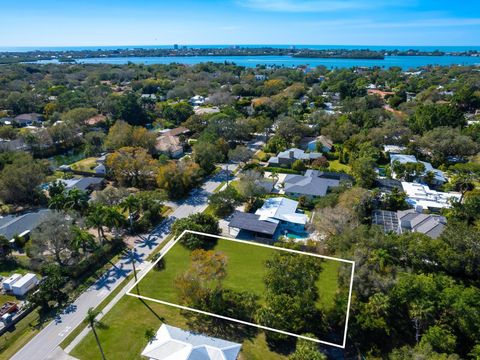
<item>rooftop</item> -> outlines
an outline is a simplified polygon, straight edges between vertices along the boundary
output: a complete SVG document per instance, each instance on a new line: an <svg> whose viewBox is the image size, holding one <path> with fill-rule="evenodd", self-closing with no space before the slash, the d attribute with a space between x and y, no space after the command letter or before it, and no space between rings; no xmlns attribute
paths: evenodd
<svg viewBox="0 0 480 360"><path fill-rule="evenodd" d="M255 214L236 211L233 215L228 227L232 227L272 236L275 232L279 224L279 221L265 220L260 220L260 215Z"/></svg>
<svg viewBox="0 0 480 360"><path fill-rule="evenodd" d="M61 181L64 183L67 190L75 188L79 190L85 191L90 190L91 186L96 186L102 184L104 181L104 179L99 177L83 177L79 179L62 179Z"/></svg>
<svg viewBox="0 0 480 360"><path fill-rule="evenodd" d="M27 213L20 215L7 215L0 218L0 234L4 236L9 240L13 239L16 236L21 236L33 230L47 217L51 210L47 209L42 209L37 211Z"/></svg>
<svg viewBox="0 0 480 360"><path fill-rule="evenodd" d="M307 153L304 151L300 149L296 148L292 148L285 151L281 152L275 157L271 157L268 162L271 163L278 163L279 159L300 160L313 160L321 157L322 155L321 153L313 152Z"/></svg>
<svg viewBox="0 0 480 360"><path fill-rule="evenodd" d="M450 207L450 201L455 200L459 200L461 196L460 194L451 192L452 193L440 192L431 189L426 185L420 184L418 183L402 182L402 187L408 197L407 202L414 207L420 206L424 209L431 208L437 209L442 208L446 208Z"/></svg>
<svg viewBox="0 0 480 360"><path fill-rule="evenodd" d="M266 220L273 219L299 224L305 225L308 221L307 215L296 213L298 202L287 198L279 197L274 198L269 198L266 200L261 208L257 210L255 214L259 216L259 220Z"/></svg>
<svg viewBox="0 0 480 360"><path fill-rule="evenodd" d="M156 334L155 338L149 342L141 354L151 360L236 360L241 348L241 344L236 343L184 330L164 324L162 324Z"/></svg>
<svg viewBox="0 0 480 360"><path fill-rule="evenodd" d="M329 188L339 186L341 180L324 177L320 177L320 172L311 170L309 170L303 175L287 175L284 181L284 191L287 193L293 193L311 196L325 196Z"/></svg>

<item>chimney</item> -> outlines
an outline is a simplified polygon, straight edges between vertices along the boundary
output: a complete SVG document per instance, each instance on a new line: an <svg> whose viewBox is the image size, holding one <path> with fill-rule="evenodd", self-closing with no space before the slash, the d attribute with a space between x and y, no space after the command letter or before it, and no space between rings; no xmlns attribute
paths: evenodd
<svg viewBox="0 0 480 360"><path fill-rule="evenodd" d="M292 159L294 158L294 151L293 150L289 150L289 158Z"/></svg>

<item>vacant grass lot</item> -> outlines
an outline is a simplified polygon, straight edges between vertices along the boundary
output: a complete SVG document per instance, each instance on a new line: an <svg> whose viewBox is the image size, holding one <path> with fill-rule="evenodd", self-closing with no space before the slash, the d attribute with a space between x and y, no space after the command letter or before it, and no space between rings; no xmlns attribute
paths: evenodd
<svg viewBox="0 0 480 360"><path fill-rule="evenodd" d="M93 172L93 169L97 166L96 159L98 159L94 157L90 157L78 161L70 165L73 170L88 172Z"/></svg>
<svg viewBox="0 0 480 360"><path fill-rule="evenodd" d="M97 330L107 359L141 359L140 354L147 343L144 331L150 328L157 330L163 322L175 326L188 329L186 322L179 309L152 302L144 302L126 295L102 320L109 328ZM228 256L227 275L223 286L233 289L254 292L261 300L264 292L263 278L265 269L265 260L278 250L224 240L220 240L214 250L223 251ZM189 251L177 243L165 256L165 269L161 271L153 270L140 282L139 287L141 295L175 303L178 303L174 282L175 277L187 269L190 260ZM322 262L323 271L319 274L318 285L320 294L319 307L328 308L333 305L333 298L337 290L337 284L339 262L326 260ZM264 334L260 331L256 336L243 342L240 360L258 359L286 359L286 357L271 351L266 344ZM90 333L74 350L71 355L81 359L100 359L100 354L93 335Z"/></svg>

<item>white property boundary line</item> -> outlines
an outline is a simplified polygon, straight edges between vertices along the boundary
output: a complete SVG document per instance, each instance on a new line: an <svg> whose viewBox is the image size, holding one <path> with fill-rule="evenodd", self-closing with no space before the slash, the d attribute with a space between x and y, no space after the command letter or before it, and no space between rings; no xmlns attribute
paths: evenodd
<svg viewBox="0 0 480 360"><path fill-rule="evenodd" d="M272 331L286 335L292 336L303 339L343 349L346 347L346 343L349 317L351 302L355 265L354 261L299 251L291 249L278 247L254 242L236 239L200 232L188 230L184 230L181 235L176 238L171 244L166 246L163 250L163 254L153 263L152 263L148 269L144 269L144 272L130 288L126 294L133 297L166 305L203 314L238 323L251 326L265 330ZM346 263L351 265L351 276L349 288L349 292L345 322L343 341L341 345L308 337L269 327L248 322L196 309L156 299L133 293L131 292L150 271L186 233L190 233L204 236L208 236L219 239L224 239L229 241L279 250L336 261Z"/></svg>

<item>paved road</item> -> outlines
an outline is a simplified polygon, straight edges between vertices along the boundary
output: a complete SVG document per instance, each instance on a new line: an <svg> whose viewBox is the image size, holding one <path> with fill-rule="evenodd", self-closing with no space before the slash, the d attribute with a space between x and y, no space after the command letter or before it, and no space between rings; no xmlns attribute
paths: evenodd
<svg viewBox="0 0 480 360"><path fill-rule="evenodd" d="M120 260L89 288L18 352L13 356L11 360L42 360L55 350L65 337L83 321L89 308L98 306L125 278L133 270L130 257L125 257ZM135 246L136 262L143 263L147 257L165 238L169 234L172 223L177 219L186 217L194 213L203 211L207 206L208 197L218 186L221 182L226 180L226 165L222 164L222 171L205 182L201 188L193 190L188 198L177 203L174 212L161 224L148 235L139 237ZM232 172L236 166L231 164L227 169Z"/></svg>

